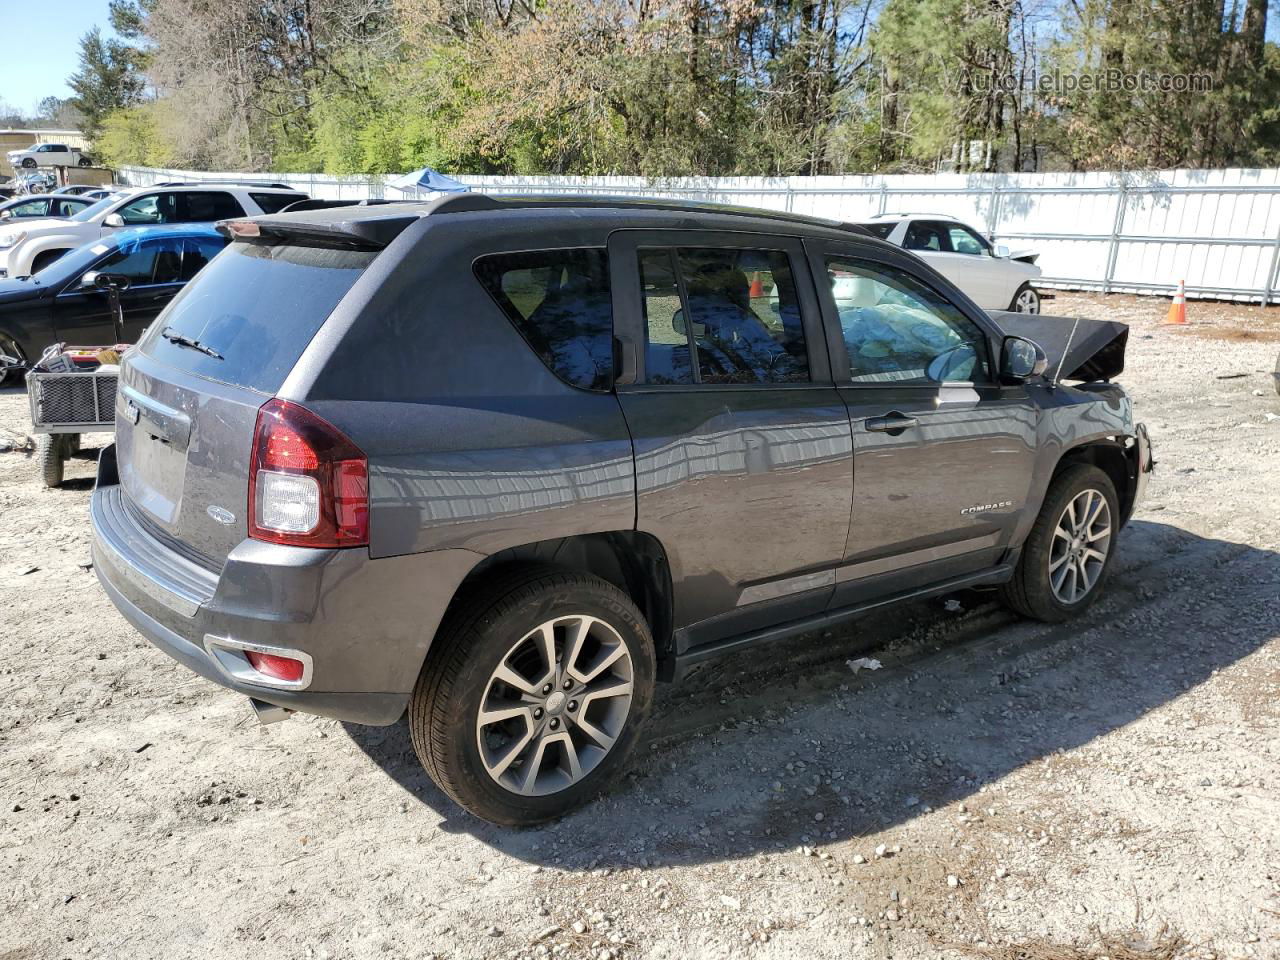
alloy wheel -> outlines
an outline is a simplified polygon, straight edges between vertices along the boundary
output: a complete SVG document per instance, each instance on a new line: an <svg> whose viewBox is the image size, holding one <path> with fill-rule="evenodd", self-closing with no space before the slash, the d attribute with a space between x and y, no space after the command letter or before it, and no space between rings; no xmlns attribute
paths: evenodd
<svg viewBox="0 0 1280 960"><path fill-rule="evenodd" d="M597 767L620 737L630 712L634 677L632 658L622 638L608 622L588 615L570 615L546 621L517 641L494 669L485 690L476 719L476 733L480 757L489 776L503 788L523 796L545 796L571 787Z"/></svg>
<svg viewBox="0 0 1280 960"><path fill-rule="evenodd" d="M1015 311L1023 313L1038 314L1040 311L1040 300L1039 296L1034 289L1029 288L1020 292L1015 299Z"/></svg>
<svg viewBox="0 0 1280 960"><path fill-rule="evenodd" d="M1096 585L1106 564L1112 536L1112 518L1107 498L1098 490L1091 488L1078 493L1067 505L1060 517L1054 532L1049 561L1049 581L1053 594L1062 604L1074 604L1084 598Z"/></svg>

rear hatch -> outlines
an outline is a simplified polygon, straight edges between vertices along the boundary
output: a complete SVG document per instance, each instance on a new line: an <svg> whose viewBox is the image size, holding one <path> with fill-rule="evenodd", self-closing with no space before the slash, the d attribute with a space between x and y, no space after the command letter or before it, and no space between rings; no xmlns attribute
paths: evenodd
<svg viewBox="0 0 1280 960"><path fill-rule="evenodd" d="M126 510L158 539L210 569L220 569L230 551L248 535L248 467L258 409L276 393L318 330L379 251L285 242L234 242L210 262L155 321L122 366L117 402L117 457Z"/></svg>

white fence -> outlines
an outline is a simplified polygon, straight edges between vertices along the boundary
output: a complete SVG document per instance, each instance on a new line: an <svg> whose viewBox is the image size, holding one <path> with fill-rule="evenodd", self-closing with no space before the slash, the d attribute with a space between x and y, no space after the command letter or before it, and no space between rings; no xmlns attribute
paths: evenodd
<svg viewBox="0 0 1280 960"><path fill-rule="evenodd" d="M1263 302L1280 302L1280 169L1229 169L1206 171L1187 170L1141 173L967 174L763 178L517 177L459 176L455 178L485 193L601 194L688 199L785 210L852 222L883 212L946 213L965 220L1011 248L1038 250L1046 287L1167 295L1184 279L1190 296ZM285 183L323 199L399 198L416 199L433 195L386 186L382 177L341 177L316 174L248 174L123 167L116 172L122 183L145 185L177 180L238 179Z"/></svg>

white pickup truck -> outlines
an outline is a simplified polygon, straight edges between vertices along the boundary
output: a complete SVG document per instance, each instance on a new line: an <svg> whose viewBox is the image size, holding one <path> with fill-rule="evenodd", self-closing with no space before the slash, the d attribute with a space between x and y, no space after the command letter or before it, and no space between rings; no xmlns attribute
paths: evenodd
<svg viewBox="0 0 1280 960"><path fill-rule="evenodd" d="M91 159L83 154L79 150L60 143L44 143L31 145L28 149L9 151L7 155L8 162L15 170L22 168L33 169L39 166L78 166L85 167L93 165Z"/></svg>

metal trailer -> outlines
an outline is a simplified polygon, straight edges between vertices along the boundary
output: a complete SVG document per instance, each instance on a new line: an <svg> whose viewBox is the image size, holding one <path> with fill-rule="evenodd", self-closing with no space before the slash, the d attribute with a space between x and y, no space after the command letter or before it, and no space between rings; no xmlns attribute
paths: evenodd
<svg viewBox="0 0 1280 960"><path fill-rule="evenodd" d="M32 424L43 483L50 487L57 487L62 483L66 461L79 450L81 437L85 433L114 431L114 412L118 373L118 365L103 365L94 370L49 371L31 370L26 377Z"/></svg>

